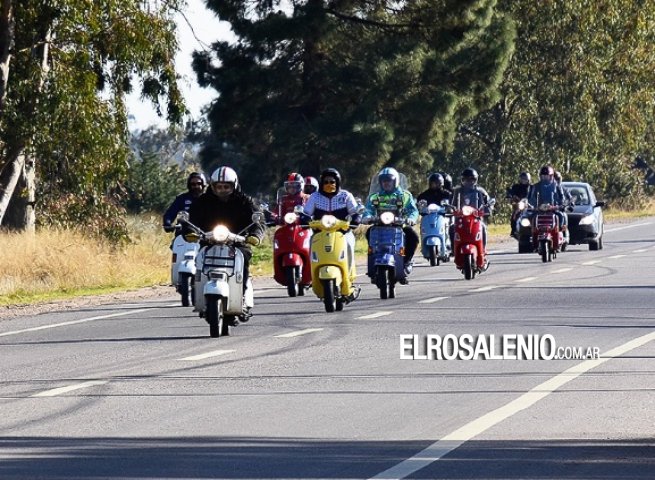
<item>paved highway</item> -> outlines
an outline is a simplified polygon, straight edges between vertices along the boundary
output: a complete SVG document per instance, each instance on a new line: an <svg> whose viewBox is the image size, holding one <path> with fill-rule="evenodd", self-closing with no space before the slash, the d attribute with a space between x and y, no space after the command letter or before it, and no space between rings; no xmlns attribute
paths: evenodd
<svg viewBox="0 0 655 480"><path fill-rule="evenodd" d="M406 287L398 287L396 299L381 301L372 284L365 282L361 298L339 313L325 314L321 303L311 295L290 299L283 288L261 283L256 292L256 314L250 322L235 329L231 337L210 340L206 323L187 308L178 307L176 299L97 307L0 321L0 479L370 479L374 478L451 479L654 479L655 470L655 218L625 224L607 225L604 250L591 253L586 246L575 246L547 265L535 254L516 254L512 243L495 246L489 271L469 282L450 264L430 268L422 259ZM510 337L506 359L448 360L400 359L425 356L427 339L461 339L465 335L493 343L499 356L502 334ZM511 338L536 338L570 356L583 352L586 358L513 360Z"/></svg>

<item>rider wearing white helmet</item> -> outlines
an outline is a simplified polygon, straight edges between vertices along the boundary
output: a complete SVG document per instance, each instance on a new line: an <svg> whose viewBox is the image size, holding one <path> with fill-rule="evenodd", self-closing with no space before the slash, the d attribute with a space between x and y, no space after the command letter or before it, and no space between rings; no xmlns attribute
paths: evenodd
<svg viewBox="0 0 655 480"><path fill-rule="evenodd" d="M249 273L249 263L252 253L250 245L259 245L264 235L264 226L259 223L252 224L252 214L259 211L250 197L241 191L236 172L230 167L222 166L214 171L210 179L210 186L204 194L194 201L189 212L189 221L204 231L210 231L219 224L226 226L231 232L245 234L247 244L238 246L244 256L244 285L246 285Z"/></svg>

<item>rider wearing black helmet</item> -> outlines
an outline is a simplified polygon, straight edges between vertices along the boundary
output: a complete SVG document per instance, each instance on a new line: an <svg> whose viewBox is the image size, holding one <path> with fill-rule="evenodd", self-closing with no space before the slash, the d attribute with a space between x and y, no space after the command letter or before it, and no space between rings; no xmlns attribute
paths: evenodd
<svg viewBox="0 0 655 480"><path fill-rule="evenodd" d="M529 204L535 207L545 203L562 207L568 203L565 194L561 185L559 185L555 179L555 169L550 165L544 165L540 170L540 181L531 186L528 198ZM555 212L559 218L561 228L568 240L567 215L562 211L559 210Z"/></svg>
<svg viewBox="0 0 655 480"><path fill-rule="evenodd" d="M428 189L421 193L417 198L417 203L424 199L429 204L435 204L439 205L443 200L451 201L452 195L452 191L445 189L445 180L442 174L438 173L432 173L428 178Z"/></svg>
<svg viewBox="0 0 655 480"><path fill-rule="evenodd" d="M182 211L186 211L188 212L194 200L198 198L203 194L206 184L205 176L201 173L197 172L192 172L187 179L187 191L177 196L163 215L163 227L166 232L172 232L176 229L172 225L176 218L178 213Z"/></svg>
<svg viewBox="0 0 655 480"><path fill-rule="evenodd" d="M506 194L506 199L510 200L512 207L512 212L510 220L511 230L510 236L516 237L516 222L521 212L518 208L518 204L521 199L527 198L531 184L531 177L529 172L521 172L519 176L519 182L507 189Z"/></svg>
<svg viewBox="0 0 655 480"><path fill-rule="evenodd" d="M488 203L490 198L486 190L478 185L478 181L479 175L475 169L470 167L463 170L461 176L461 185L456 187L453 191L452 203L458 210L467 205L478 209ZM486 249L487 236L486 225L482 221L483 243ZM454 225L451 226L449 230L450 235L451 245L455 245L454 240ZM492 214L489 209L486 214Z"/></svg>

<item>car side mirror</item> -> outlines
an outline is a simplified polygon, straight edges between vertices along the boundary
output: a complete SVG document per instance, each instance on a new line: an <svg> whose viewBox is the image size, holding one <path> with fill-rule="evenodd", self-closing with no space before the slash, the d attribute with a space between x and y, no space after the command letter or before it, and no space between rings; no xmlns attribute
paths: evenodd
<svg viewBox="0 0 655 480"><path fill-rule="evenodd" d="M597 201L595 205L594 204L594 208L597 207L604 207L606 206L606 202L604 201Z"/></svg>

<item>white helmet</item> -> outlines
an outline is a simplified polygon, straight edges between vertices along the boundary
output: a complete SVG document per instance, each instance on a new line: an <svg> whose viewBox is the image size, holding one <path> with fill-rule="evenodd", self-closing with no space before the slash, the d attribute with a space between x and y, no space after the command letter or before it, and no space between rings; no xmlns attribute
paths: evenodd
<svg viewBox="0 0 655 480"><path fill-rule="evenodd" d="M232 168L226 166L222 166L215 170L212 174L210 180L211 183L233 183L235 190L238 186L238 177L236 173Z"/></svg>

